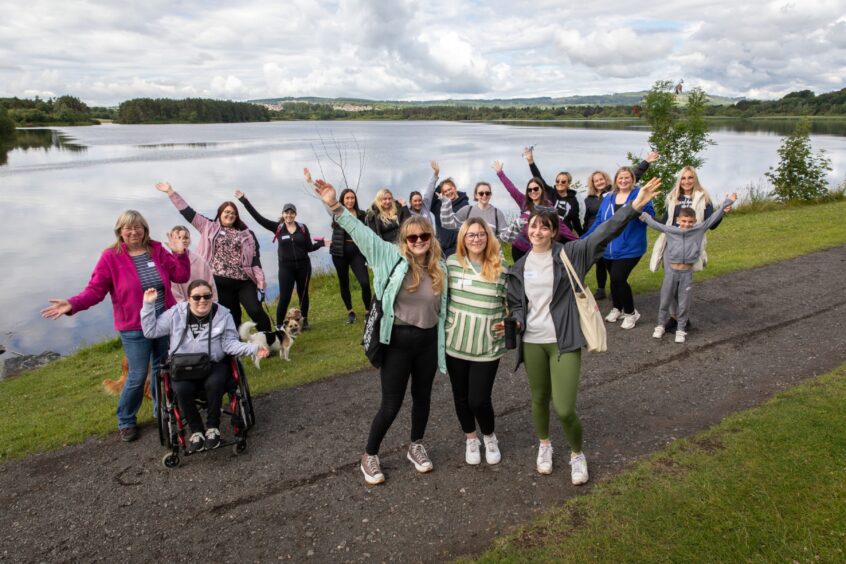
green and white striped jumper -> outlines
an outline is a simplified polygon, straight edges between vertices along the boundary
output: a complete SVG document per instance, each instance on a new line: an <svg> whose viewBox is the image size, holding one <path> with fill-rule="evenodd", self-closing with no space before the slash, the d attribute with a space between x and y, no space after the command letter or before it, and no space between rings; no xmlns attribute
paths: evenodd
<svg viewBox="0 0 846 564"><path fill-rule="evenodd" d="M448 298L447 317L445 327L446 353L453 357L471 361L492 361L500 358L506 353L504 335L495 335L492 328L493 324L502 321L506 315L506 271L505 264L497 281L491 282L484 279L481 274L481 267L470 263L462 264L455 254L447 258L448 284Z"/></svg>

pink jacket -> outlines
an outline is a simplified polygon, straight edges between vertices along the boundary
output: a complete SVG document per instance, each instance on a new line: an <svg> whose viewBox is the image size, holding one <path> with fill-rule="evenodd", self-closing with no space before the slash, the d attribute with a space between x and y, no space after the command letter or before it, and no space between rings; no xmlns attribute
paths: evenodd
<svg viewBox="0 0 846 564"><path fill-rule="evenodd" d="M240 232L242 253L241 258L241 267L245 275L256 284L259 289L264 289L266 285L264 272L256 259L257 247L255 236L251 230L247 229ZM191 209L193 217L185 216L200 233L200 238L197 248L197 253L211 265L214 251L214 239L222 228L218 221L209 219ZM188 204L175 190L169 197L174 206L181 212L189 208Z"/></svg>
<svg viewBox="0 0 846 564"><path fill-rule="evenodd" d="M101 302L109 294L113 305L114 327L116 331L141 330L140 311L143 300L143 291L137 271L125 245L121 244L123 251L119 252L112 248L104 250L92 274L90 281L83 291L68 300L72 307L70 315L83 311ZM169 308L176 303L171 291L171 281L184 282L190 278L190 264L187 254L172 255L161 243L150 240L149 245L149 252L163 282L165 295L165 307Z"/></svg>
<svg viewBox="0 0 846 564"><path fill-rule="evenodd" d="M188 301L188 287L193 280L201 279L208 282L212 291L213 301L218 301L216 287L210 265L199 255L188 250L184 252L189 256L190 264L190 276L188 281L184 283L178 283L171 280L171 288L174 298L178 302Z"/></svg>

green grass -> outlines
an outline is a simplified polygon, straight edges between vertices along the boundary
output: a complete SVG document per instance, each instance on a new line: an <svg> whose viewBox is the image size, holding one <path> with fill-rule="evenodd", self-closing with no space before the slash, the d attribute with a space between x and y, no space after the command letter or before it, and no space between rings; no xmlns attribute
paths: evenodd
<svg viewBox="0 0 846 564"><path fill-rule="evenodd" d="M718 426L691 439L680 440L617 477L597 485L590 494L573 499L498 542L478 560L482 562L829 562L846 560L846 413L846 364L831 373L783 393L763 405L727 418Z"/></svg>
<svg viewBox="0 0 846 564"><path fill-rule="evenodd" d="M105 395L100 384L104 378L117 378L121 354L119 341L111 341L81 350L48 366L0 382L0 460L22 457L27 454L81 442L91 436L105 434L116 430L116 398ZM846 201L819 205L782 208L764 213L729 214L718 230L709 233L709 268L695 276L697 281L786 259L846 243ZM315 381L365 368L368 364L359 346L362 324L345 325L346 313L339 296L336 276L330 273L312 278L310 321L314 329L298 338L288 362L275 358L264 360L260 372L248 363L247 370L253 392L258 394ZM661 287L662 273L648 272L648 256L641 261L630 279L636 293L653 291ZM353 300L360 317L362 313L358 289L354 282ZM141 421L149 420L150 409L145 405L141 411ZM588 283L595 284L594 275L588 275ZM654 240L655 232L650 230L650 240Z"/></svg>

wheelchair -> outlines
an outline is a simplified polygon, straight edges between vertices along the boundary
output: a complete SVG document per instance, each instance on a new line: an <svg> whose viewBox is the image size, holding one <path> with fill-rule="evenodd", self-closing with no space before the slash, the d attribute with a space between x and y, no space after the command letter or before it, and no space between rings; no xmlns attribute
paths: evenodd
<svg viewBox="0 0 846 564"><path fill-rule="evenodd" d="M162 457L163 466L170 469L178 467L182 461L180 457L197 453L188 452L188 438L190 434L187 424L179 408L175 392L172 388L170 374L166 363L159 371L156 380L156 388L159 407L156 415L160 444L171 450ZM227 383L221 407L221 421L228 415L231 422L233 439L223 440L218 448L231 446L233 454L240 455L247 449L247 433L255 424L255 418L248 380L243 366L239 359L230 356L230 377ZM206 406L205 391L198 391L195 400L202 411Z"/></svg>

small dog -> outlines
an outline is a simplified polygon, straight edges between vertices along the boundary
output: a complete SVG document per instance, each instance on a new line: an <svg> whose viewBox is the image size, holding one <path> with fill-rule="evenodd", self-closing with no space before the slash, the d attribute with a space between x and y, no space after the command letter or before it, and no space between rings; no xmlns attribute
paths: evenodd
<svg viewBox="0 0 846 564"><path fill-rule="evenodd" d="M121 372L120 376L117 380L107 379L103 380L102 384L106 393L110 395L119 395L124 387L128 374L129 369L128 364L128 358L124 356L121 363ZM152 400L150 385L151 376L148 372L148 377L145 381L144 390L144 395L148 400Z"/></svg>
<svg viewBox="0 0 846 564"><path fill-rule="evenodd" d="M250 332L256 325L256 323L249 321L242 323L239 329L239 334L242 341L257 344L269 349L272 352L278 352L280 357L289 362L289 352L302 328L301 322L302 316L299 309L293 308L287 313L282 325L273 333L277 336L272 345L268 346L266 336L264 332ZM260 359L257 355L253 357L255 366L260 369Z"/></svg>

